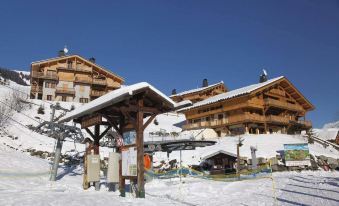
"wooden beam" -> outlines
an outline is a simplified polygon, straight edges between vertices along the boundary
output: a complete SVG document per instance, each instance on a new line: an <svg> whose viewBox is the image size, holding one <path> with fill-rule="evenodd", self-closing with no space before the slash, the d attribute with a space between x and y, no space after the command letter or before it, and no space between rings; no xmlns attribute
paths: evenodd
<svg viewBox="0 0 339 206"><path fill-rule="evenodd" d="M99 142L100 138L99 140L100 132L100 125L95 125L94 128L94 144L95 146L99 146Z"/></svg>
<svg viewBox="0 0 339 206"><path fill-rule="evenodd" d="M105 131L100 134L99 139L101 139L112 127L113 126L109 126L104 130Z"/></svg>
<svg viewBox="0 0 339 206"><path fill-rule="evenodd" d="M86 132L93 138L93 141L95 137L93 133L87 128L85 128Z"/></svg>
<svg viewBox="0 0 339 206"><path fill-rule="evenodd" d="M145 198L144 179L144 149L143 126L144 128L143 121L143 111L139 110L137 113L136 131L137 135L136 139L137 153L137 197L141 198ZM138 107L141 108L143 107L143 100L141 97L138 101Z"/></svg>
<svg viewBox="0 0 339 206"><path fill-rule="evenodd" d="M143 126L143 130L145 130L148 125L154 120L157 115L158 114L154 114L150 116L150 117Z"/></svg>
<svg viewBox="0 0 339 206"><path fill-rule="evenodd" d="M134 117L133 118L127 110L121 110L121 111L125 118L127 117L130 121L131 119L131 122L134 128L138 127L137 126L136 123L137 121Z"/></svg>
<svg viewBox="0 0 339 206"><path fill-rule="evenodd" d="M111 126L119 133L119 129L120 130L116 123L108 116L106 114L102 114L102 115L107 121L110 125Z"/></svg>

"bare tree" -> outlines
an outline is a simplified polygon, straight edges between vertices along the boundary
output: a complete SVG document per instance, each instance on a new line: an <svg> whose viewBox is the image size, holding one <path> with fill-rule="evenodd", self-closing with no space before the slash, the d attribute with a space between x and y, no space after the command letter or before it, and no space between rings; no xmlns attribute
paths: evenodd
<svg viewBox="0 0 339 206"><path fill-rule="evenodd" d="M11 93L9 93L5 95L3 99L1 99L2 103L0 105L0 127L4 126L7 121L12 114L14 109L13 104L14 106L14 102L13 99L11 95Z"/></svg>

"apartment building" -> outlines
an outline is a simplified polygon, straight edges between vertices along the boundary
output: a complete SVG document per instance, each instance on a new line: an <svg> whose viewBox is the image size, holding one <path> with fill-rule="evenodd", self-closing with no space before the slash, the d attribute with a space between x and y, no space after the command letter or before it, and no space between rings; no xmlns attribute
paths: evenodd
<svg viewBox="0 0 339 206"><path fill-rule="evenodd" d="M305 118L306 113L314 109L314 107L296 88L287 78L284 76L268 80L264 78L260 83L248 86L212 96L201 101L194 103L192 106L186 107L178 111L185 114L187 121L183 127L185 130L207 128L212 128L217 132L219 136L242 134L283 133L294 133L303 130L308 129L312 127L312 123Z"/></svg>
<svg viewBox="0 0 339 206"><path fill-rule="evenodd" d="M51 101L56 101L75 102L86 103L99 97L113 90L120 88L124 81L124 79L111 71L97 64L96 63L94 58L87 59L78 55L66 55L61 50L58 57L44 60L36 61L31 64L31 86L30 97L33 99L39 99Z"/></svg>

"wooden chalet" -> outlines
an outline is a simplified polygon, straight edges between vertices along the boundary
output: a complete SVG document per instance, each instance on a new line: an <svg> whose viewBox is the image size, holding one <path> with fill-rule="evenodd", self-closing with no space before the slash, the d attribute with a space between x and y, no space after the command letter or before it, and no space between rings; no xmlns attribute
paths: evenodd
<svg viewBox="0 0 339 206"><path fill-rule="evenodd" d="M219 136L241 134L249 133L253 134L270 133L292 133L313 127L311 122L305 119L305 114L315 108L292 84L287 78L282 76L273 79L217 95L196 103L190 106L177 111L185 114L187 121L183 128L187 130L205 128L212 128L217 132Z"/></svg>
<svg viewBox="0 0 339 206"><path fill-rule="evenodd" d="M62 101L86 103L103 95L113 90L120 88L124 81L123 78L95 63L95 59L93 58L87 59L78 55L66 55L62 52L60 52L58 57L34 62L31 65L31 86L30 97L33 99L39 99L51 101Z"/></svg>
<svg viewBox="0 0 339 206"><path fill-rule="evenodd" d="M174 91L170 97L173 101L177 102L181 102L185 100L189 100L193 103L195 103L204 100L208 98L219 94L224 93L228 90L227 89L222 81L211 85L207 85L209 84L205 78L203 81L203 86L200 88L190 90L181 92L177 94L176 93L174 89Z"/></svg>

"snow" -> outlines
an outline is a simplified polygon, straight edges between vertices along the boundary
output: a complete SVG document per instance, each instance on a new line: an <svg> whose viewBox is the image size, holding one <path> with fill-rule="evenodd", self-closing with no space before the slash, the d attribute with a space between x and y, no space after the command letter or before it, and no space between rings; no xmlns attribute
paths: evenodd
<svg viewBox="0 0 339 206"><path fill-rule="evenodd" d="M323 126L324 129L333 128L338 128L339 130L339 121L334 122L328 123Z"/></svg>
<svg viewBox="0 0 339 206"><path fill-rule="evenodd" d="M113 104L121 101L125 98L132 95L139 90L143 89L148 88L159 95L160 96L166 101L171 104L174 108L176 107L176 103L164 94L146 82L142 82L140 83L139 83L124 87L110 92L94 100L71 112L61 119L60 118L59 123L66 122L84 115L90 114L101 109Z"/></svg>
<svg viewBox="0 0 339 206"><path fill-rule="evenodd" d="M20 151L30 148L52 152L55 145L55 140L44 135L36 133L21 125L31 124L36 125L41 121L50 119L50 102L38 100L29 100L32 107L27 106L21 113L13 112L13 119L22 124L11 121L0 130L19 138L14 140L4 133L0 137L0 205L93 205L211 205L338 205L339 199L338 189L339 185L339 173L319 171L313 172L285 172L273 174L275 191L273 187L272 180L268 178L229 182L224 182L187 177L180 182L178 178L163 180L155 179L145 185L146 199L136 199L129 192L125 198L119 196L119 192L109 192L105 185L105 180L103 176L100 191L95 191L93 187L86 191L82 190L82 165L70 167L61 166L58 171L57 182L49 182L50 161L34 157ZM304 137L297 135L269 134L271 135L243 135L244 144L240 149L241 156L250 157L250 146L257 146L257 157L271 157L276 155L278 151L283 149L283 144L290 143L302 143L306 141ZM197 164L201 161L200 158L220 150L235 154L238 137L215 138L217 144L210 147L199 148L191 151L183 151L183 165ZM184 115L172 112L163 114L157 116L158 126L152 123L145 129L145 140L150 138L148 133L163 129L169 132L180 132L181 128L177 126L186 119ZM324 148L317 143L309 145L311 154L339 158L339 153L330 146ZM64 144L62 154L74 150L81 153L84 149L84 145L67 140ZM166 153L157 152L154 157L154 161L158 162L162 160L179 158L179 152L172 152L168 159ZM178 138L186 138L200 134L203 130L184 131ZM0 86L0 101L10 94L8 87ZM60 102L61 106L69 108L74 104L76 108L81 108L82 104L67 102ZM11 82L10 86L28 92L30 87L23 87ZM100 147L100 156L106 156L110 148ZM37 108L43 104L45 108L45 115L37 114ZM278 196L275 204L274 194ZM61 115L58 110L56 116ZM9 145L15 149L9 149Z"/></svg>
<svg viewBox="0 0 339 206"><path fill-rule="evenodd" d="M265 82L251 85L234 90L214 96L198 102L189 107L184 108L178 111L190 110L188 109L190 109L205 105L217 102L223 100L230 99L239 96L251 93L251 92L268 85L285 77L281 76L279 77L268 80Z"/></svg>
<svg viewBox="0 0 339 206"><path fill-rule="evenodd" d="M197 92L201 91L217 86L221 84L224 84L224 82L222 81L208 86L207 87L203 87L195 89L184 91L177 94L171 95L170 97L180 96L188 94Z"/></svg>
<svg viewBox="0 0 339 206"><path fill-rule="evenodd" d="M289 205L315 205L330 206L338 205L339 199L338 187L339 177L339 172L325 172L321 171L313 172L292 172L274 173L273 178L274 182L269 178L264 178L230 182L226 182L201 179L189 177L183 177L181 183L178 178L163 180L155 179L145 185L146 199L138 199L134 197L129 193L126 193L126 197L120 197L118 192L108 192L103 182L100 191L95 191L93 187L85 191L82 188L82 175L81 167L61 168L56 182L50 182L48 179L49 164L46 160L42 160L34 157L28 156L17 151L10 151L0 144L0 205L31 205L42 206L49 205L53 206L62 205L81 205L85 206L100 205L148 205L152 206L173 205Z"/></svg>
<svg viewBox="0 0 339 206"><path fill-rule="evenodd" d="M240 156L242 157L251 158L251 152L250 147L253 146L257 148L257 152L256 153L257 157L269 158L276 157L279 151L283 151L284 149L283 144L308 143L305 137L299 135L273 134L262 134L260 135L242 135L241 137L244 139L242 148L240 146ZM182 151L182 157L183 165L187 166L192 165L199 165L204 157L219 151L223 151L231 153L236 154L236 145L238 142L239 136L234 136L232 137L224 137L217 139L217 143L212 146L200 148L196 148L195 150L188 150ZM309 148L310 154L318 156L323 155L330 157L337 158L339 157L339 152L331 146L325 148L321 145L315 142L314 144L309 144ZM174 151L168 155L170 156L167 158L167 153L159 152L155 153L154 157L154 161L157 165L162 161L166 161L176 159L179 161L180 157L180 151Z"/></svg>
<svg viewBox="0 0 339 206"><path fill-rule="evenodd" d="M314 129L314 131L317 136L318 137L324 140L335 140L339 132L339 128L324 128L322 129Z"/></svg>

